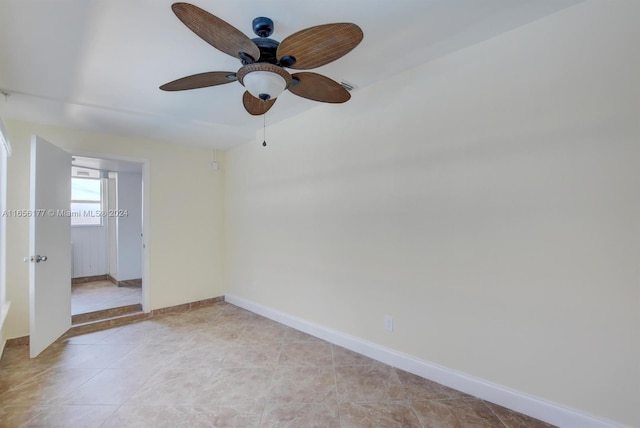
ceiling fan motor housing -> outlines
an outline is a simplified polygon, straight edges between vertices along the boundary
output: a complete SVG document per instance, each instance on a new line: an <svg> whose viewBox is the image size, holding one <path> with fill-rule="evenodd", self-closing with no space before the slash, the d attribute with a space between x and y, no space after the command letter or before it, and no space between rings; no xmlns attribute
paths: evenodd
<svg viewBox="0 0 640 428"><path fill-rule="evenodd" d="M243 65L255 62L266 62L272 64L276 64L285 67L290 67L295 64L296 60L293 56L285 55L278 61L277 52L280 42L268 37L273 33L273 22L270 18L262 17L258 17L253 20L253 31L259 37L251 39L260 50L260 57L256 59L249 56L243 52L238 53Z"/></svg>
<svg viewBox="0 0 640 428"><path fill-rule="evenodd" d="M278 64L277 55L277 50L280 43L277 41L270 38L256 38L252 39L252 40L260 50L260 57L253 62L264 62L272 64ZM247 61L241 61L246 65Z"/></svg>

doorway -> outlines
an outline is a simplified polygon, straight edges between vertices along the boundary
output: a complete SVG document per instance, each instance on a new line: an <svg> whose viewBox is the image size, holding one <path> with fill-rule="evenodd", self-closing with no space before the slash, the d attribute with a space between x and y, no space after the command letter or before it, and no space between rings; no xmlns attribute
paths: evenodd
<svg viewBox="0 0 640 428"><path fill-rule="evenodd" d="M71 224L72 260L71 309L74 322L82 320L85 315L109 311L110 315L119 312L123 314L143 311L146 283L145 279L144 222L146 205L143 198L144 188L145 162L130 160L74 155L72 159L72 179Z"/></svg>

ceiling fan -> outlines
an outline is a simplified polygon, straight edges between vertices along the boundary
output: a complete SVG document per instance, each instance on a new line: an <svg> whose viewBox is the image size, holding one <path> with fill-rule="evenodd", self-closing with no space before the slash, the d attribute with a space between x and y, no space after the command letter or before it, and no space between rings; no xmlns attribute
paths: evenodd
<svg viewBox="0 0 640 428"><path fill-rule="evenodd" d="M162 85L160 89L167 91L177 91L208 87L239 81L247 90L243 96L243 104L248 113L261 116L271 108L280 94L286 89L298 96L316 101L330 103L344 103L350 99L349 91L339 83L323 75L312 72L301 72L290 74L285 68L297 70L307 70L322 66L342 57L356 47L363 38L363 31L354 23L337 23L314 26L297 32L287 37L281 43L268 37L273 33L273 21L265 16L253 19L253 31L259 37L251 39L227 22L194 5L186 3L174 3L171 8L178 18L190 29L205 41L221 51L239 59L242 65L238 71L218 71L201 73L184 77Z"/></svg>

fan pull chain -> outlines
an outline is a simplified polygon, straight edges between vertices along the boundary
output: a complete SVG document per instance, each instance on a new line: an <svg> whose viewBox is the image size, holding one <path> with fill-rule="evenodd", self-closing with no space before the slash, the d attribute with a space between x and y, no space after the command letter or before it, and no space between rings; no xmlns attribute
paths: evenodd
<svg viewBox="0 0 640 428"><path fill-rule="evenodd" d="M266 147L267 143L266 142L266 111L263 115L263 144L262 142L263 147Z"/></svg>

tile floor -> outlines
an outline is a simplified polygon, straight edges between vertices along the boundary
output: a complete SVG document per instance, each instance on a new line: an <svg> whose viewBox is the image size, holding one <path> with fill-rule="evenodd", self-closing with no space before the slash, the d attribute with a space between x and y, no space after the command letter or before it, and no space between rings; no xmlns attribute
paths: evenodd
<svg viewBox="0 0 640 428"><path fill-rule="evenodd" d="M72 315L82 314L99 310L107 309L141 303L141 287L119 287L110 281L96 281L87 283L75 284L72 287L72 299L71 303L72 311Z"/></svg>
<svg viewBox="0 0 640 428"><path fill-rule="evenodd" d="M27 346L8 347L0 361L0 426L5 427L278 427L500 427L545 427L549 425L380 363L228 304L222 302L180 313L163 315L125 326L60 340L35 359L29 359Z"/></svg>

